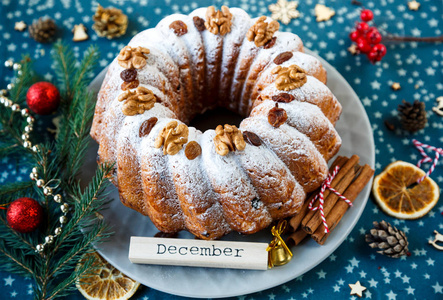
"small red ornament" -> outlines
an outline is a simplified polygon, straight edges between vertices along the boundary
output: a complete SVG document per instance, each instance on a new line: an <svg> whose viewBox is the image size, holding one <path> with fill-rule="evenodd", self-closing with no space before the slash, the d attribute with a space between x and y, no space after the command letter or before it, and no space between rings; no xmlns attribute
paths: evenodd
<svg viewBox="0 0 443 300"><path fill-rule="evenodd" d="M364 9L363 11L362 9L360 16L361 20L367 22L372 20L373 18L373 13L372 11L368 9Z"/></svg>
<svg viewBox="0 0 443 300"><path fill-rule="evenodd" d="M47 115L53 113L58 107L60 103L60 94L57 88L52 84L48 82L39 82L32 85L29 89L26 96L26 101L30 109L35 113L41 115Z"/></svg>
<svg viewBox="0 0 443 300"><path fill-rule="evenodd" d="M43 209L37 201L31 198L23 197L24 198L19 198L14 201L8 206L7 213L7 222L10 227L15 230L21 233L26 233L31 232L37 229L42 221L43 215Z"/></svg>

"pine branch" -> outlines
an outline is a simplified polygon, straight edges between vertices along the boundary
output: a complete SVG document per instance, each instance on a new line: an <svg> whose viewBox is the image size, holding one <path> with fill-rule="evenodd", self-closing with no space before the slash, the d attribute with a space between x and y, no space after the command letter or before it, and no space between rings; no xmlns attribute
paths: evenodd
<svg viewBox="0 0 443 300"><path fill-rule="evenodd" d="M33 185L32 181L28 181L24 182L16 182L5 185L0 185L0 199L2 199L2 195L3 196L7 194L18 193L16 192L23 191L29 189L33 187Z"/></svg>
<svg viewBox="0 0 443 300"><path fill-rule="evenodd" d="M0 268L10 272L25 276L33 275L35 273L30 266L31 262L26 260L25 256L19 254L15 249L6 247L3 239L0 239Z"/></svg>
<svg viewBox="0 0 443 300"><path fill-rule="evenodd" d="M17 79L13 87L10 92L10 99L15 103L21 105L26 98L26 94L28 89L31 85L33 81L32 70L32 62L29 56L25 55L26 56L22 56L22 60L20 61L21 65L21 75L16 71L16 77Z"/></svg>
<svg viewBox="0 0 443 300"><path fill-rule="evenodd" d="M62 100L66 101L70 101L72 97L71 93L72 93L71 81L70 74L75 74L75 60L73 52L64 44L59 40L54 46L54 50L53 59L55 62L55 70L57 77L59 83L63 91L62 96ZM68 105L71 103L67 103Z"/></svg>

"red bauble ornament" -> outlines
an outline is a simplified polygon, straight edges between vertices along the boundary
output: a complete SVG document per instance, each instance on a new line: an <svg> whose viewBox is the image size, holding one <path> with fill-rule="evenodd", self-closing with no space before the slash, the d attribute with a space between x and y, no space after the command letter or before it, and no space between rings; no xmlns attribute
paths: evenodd
<svg viewBox="0 0 443 300"><path fill-rule="evenodd" d="M361 20L367 22L372 20L373 18L373 13L372 11L368 9L364 9L363 11L362 9L360 16Z"/></svg>
<svg viewBox="0 0 443 300"><path fill-rule="evenodd" d="M7 213L7 222L10 227L15 230L21 233L26 233L31 232L38 228L42 220L43 216L43 209L37 201L31 198L24 197L23 198L19 198L14 201L8 206Z"/></svg>
<svg viewBox="0 0 443 300"><path fill-rule="evenodd" d="M369 25L365 22L359 22L361 23L357 23L356 30L360 32L360 33L364 33L369 29Z"/></svg>
<svg viewBox="0 0 443 300"><path fill-rule="evenodd" d="M60 94L57 88L52 84L48 82L39 82L32 85L29 89L26 96L26 101L30 109L35 113L41 115L47 115L53 113L58 107L60 103Z"/></svg>

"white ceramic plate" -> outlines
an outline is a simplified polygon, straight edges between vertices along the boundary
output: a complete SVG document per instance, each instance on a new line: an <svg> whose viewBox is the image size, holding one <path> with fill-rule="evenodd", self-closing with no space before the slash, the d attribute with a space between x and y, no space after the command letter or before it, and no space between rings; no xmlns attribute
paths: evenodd
<svg viewBox="0 0 443 300"><path fill-rule="evenodd" d="M113 185L110 189L111 207L103 213L106 220L112 226L115 233L109 241L101 245L98 251L114 266L132 278L149 287L171 294L190 297L207 298L225 297L243 295L267 289L287 282L309 271L329 256L344 240L354 227L363 211L367 201L371 184L369 183L356 200L354 206L350 208L324 245L320 246L310 239L298 246L293 248L294 256L291 262L284 266L278 267L265 271L257 271L226 269L165 266L132 264L128 258L130 236L143 236L152 237L158 231L148 218L124 206L119 200L117 189ZM369 120L363 107L357 95L338 71L325 61L321 60L328 73L328 86L343 106L343 112L336 126L343 141L339 155L349 156L356 154L360 156L362 162L374 167L375 154L373 136ZM235 240L269 242L273 238L267 229L257 234L247 236L231 233L222 239L226 240ZM86 180L90 178L96 167L96 158L97 148L95 144L90 150L82 177ZM105 75L103 70L91 84L92 91L98 92ZM182 232L179 238L194 238L188 232Z"/></svg>

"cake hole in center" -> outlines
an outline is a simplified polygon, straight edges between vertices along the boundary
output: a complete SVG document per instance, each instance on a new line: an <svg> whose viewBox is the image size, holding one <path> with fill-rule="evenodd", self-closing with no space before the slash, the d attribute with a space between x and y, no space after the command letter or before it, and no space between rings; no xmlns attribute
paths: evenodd
<svg viewBox="0 0 443 300"><path fill-rule="evenodd" d="M189 126L195 127L203 132L209 129L214 129L219 125L223 125L225 124L234 125L238 127L244 118L238 114L235 113L227 109L223 108L214 108L216 109L206 111L202 114L197 115L194 119L191 120Z"/></svg>

